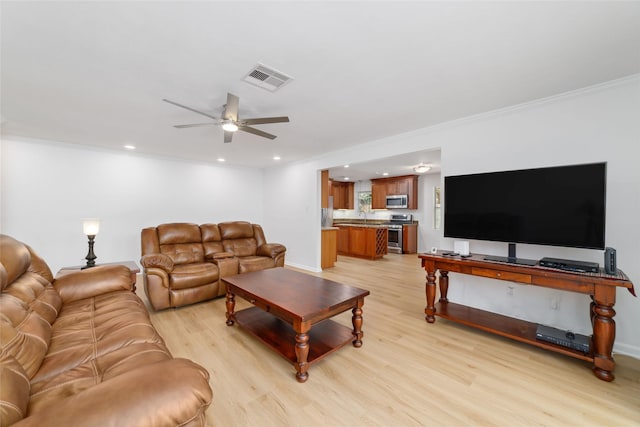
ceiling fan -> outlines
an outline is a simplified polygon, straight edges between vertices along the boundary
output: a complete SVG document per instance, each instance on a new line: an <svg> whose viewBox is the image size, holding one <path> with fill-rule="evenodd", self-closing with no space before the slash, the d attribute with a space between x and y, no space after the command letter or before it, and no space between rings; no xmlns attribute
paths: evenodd
<svg viewBox="0 0 640 427"><path fill-rule="evenodd" d="M227 102L224 106L221 119L209 114L178 103L167 99L162 100L166 102L202 115L214 120L214 122L179 125L173 125L177 128L184 128L214 125L221 125L224 131L224 142L229 143L232 141L233 133L237 131L242 131L273 140L276 136L249 126L251 125L289 122L288 116L243 119L239 119L238 115L239 97L228 92L227 97Z"/></svg>

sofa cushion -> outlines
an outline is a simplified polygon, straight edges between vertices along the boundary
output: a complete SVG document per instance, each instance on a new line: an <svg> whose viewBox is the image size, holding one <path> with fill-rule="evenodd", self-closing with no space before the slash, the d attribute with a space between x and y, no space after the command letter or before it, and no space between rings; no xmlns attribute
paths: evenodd
<svg viewBox="0 0 640 427"><path fill-rule="evenodd" d="M25 245L9 236L4 235L0 235L0 244L3 249L0 253L0 264L2 264L4 271L2 274L2 290L27 271L31 262L30 252Z"/></svg>
<svg viewBox="0 0 640 427"><path fill-rule="evenodd" d="M196 263L192 264L176 265L170 276L170 289L185 289L210 284L217 281L219 277L219 271L217 265L210 263Z"/></svg>
<svg viewBox="0 0 640 427"><path fill-rule="evenodd" d="M112 377L134 369L138 366L172 358L163 341L150 322L148 314L142 301L130 291L119 291L71 302L64 305L58 318L54 323L50 347L38 371L31 380L31 399L29 412L39 411L67 396L76 394Z"/></svg>
<svg viewBox="0 0 640 427"><path fill-rule="evenodd" d="M26 415L29 402L30 390L30 384L29 379L21 365L16 361L14 357L4 352L0 352L0 426L8 426L22 419Z"/></svg>
<svg viewBox="0 0 640 427"><path fill-rule="evenodd" d="M215 253L224 252L221 235L219 228L217 224L204 224L200 226L201 230L205 259L212 259Z"/></svg>
<svg viewBox="0 0 640 427"><path fill-rule="evenodd" d="M53 275L49 267L43 259L29 246L25 245L30 253L31 257L31 262L29 266L28 271L36 274L40 276L47 282L51 283L54 279Z"/></svg>
<svg viewBox="0 0 640 427"><path fill-rule="evenodd" d="M251 223L243 221L237 221L233 222L229 222L217 224L220 230L222 240L236 239L249 238L253 238L254 234L253 227Z"/></svg>
<svg viewBox="0 0 640 427"><path fill-rule="evenodd" d="M203 247L201 243L188 243L184 244L161 245L161 253L170 257L175 265L194 263L201 263L204 259Z"/></svg>
<svg viewBox="0 0 640 427"><path fill-rule="evenodd" d="M257 248L257 244L254 238L239 238L238 239L228 240L223 241L224 250L228 252L232 252L236 256L241 257L252 256L256 255Z"/></svg>
<svg viewBox="0 0 640 427"><path fill-rule="evenodd" d="M256 271L275 267L275 262L273 258L258 256L251 256L239 258L239 272L244 273Z"/></svg>
<svg viewBox="0 0 640 427"><path fill-rule="evenodd" d="M56 318L62 304L62 300L60 296L53 287L50 282L46 281L43 277L31 272L26 272L9 286L5 291L5 294L14 296L20 300L27 306L28 310L34 311L46 320L51 325Z"/></svg>
<svg viewBox="0 0 640 427"><path fill-rule="evenodd" d="M200 229L199 225L188 223L176 223L174 224L165 224L157 226L158 234L158 239L161 253L168 255L175 264L202 263L204 259L204 254Z"/></svg>
<svg viewBox="0 0 640 427"><path fill-rule="evenodd" d="M20 300L10 295L2 294L0 298L0 335L1 351L14 357L23 368L30 379L36 373L43 359L48 347L51 335L51 325L43 318L30 309Z"/></svg>
<svg viewBox="0 0 640 427"><path fill-rule="evenodd" d="M200 229L197 224L185 223L172 223L170 224L162 224L157 227L159 244L164 245L187 243L198 243L202 241Z"/></svg>

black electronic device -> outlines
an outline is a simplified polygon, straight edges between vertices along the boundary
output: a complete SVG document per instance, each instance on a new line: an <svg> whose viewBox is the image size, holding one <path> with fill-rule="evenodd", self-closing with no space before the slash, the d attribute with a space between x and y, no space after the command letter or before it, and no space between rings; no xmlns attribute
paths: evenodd
<svg viewBox="0 0 640 427"><path fill-rule="evenodd" d="M542 325L538 325L536 332L536 339L580 351L586 354L590 353L590 337L568 331L564 331L553 327Z"/></svg>
<svg viewBox="0 0 640 427"><path fill-rule="evenodd" d="M555 268L575 272L584 272L599 273L599 264L594 262L590 262L571 260L562 259L545 257L539 261L539 265L544 267Z"/></svg>
<svg viewBox="0 0 640 427"><path fill-rule="evenodd" d="M513 249L504 261L519 262L515 256L515 243L523 243L593 249L604 249L606 200L606 163L586 164L452 176L445 176L444 181L444 237L507 242Z"/></svg>
<svg viewBox="0 0 640 427"><path fill-rule="evenodd" d="M617 274L617 254L615 249L610 247L605 248L604 263L604 268L606 273L614 275Z"/></svg>

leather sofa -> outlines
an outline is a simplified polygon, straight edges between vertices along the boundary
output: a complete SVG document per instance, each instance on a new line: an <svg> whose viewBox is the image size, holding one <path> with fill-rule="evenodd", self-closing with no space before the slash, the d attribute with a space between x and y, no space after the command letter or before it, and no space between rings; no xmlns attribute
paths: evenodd
<svg viewBox="0 0 640 427"><path fill-rule="evenodd" d="M124 266L99 266L54 277L46 263L28 246L6 235L0 235L0 426L90 426L107 425L130 426L205 426L205 409L210 405L212 397L208 371L187 359L173 358L150 321L145 305L132 291L130 270Z"/></svg>
<svg viewBox="0 0 640 427"><path fill-rule="evenodd" d="M261 226L242 221L215 224L169 223L143 229L141 233L141 245L144 287L150 303L155 310L182 306L210 299L227 294L222 278L242 273L283 266L286 249L283 245L275 243L267 243Z"/></svg>

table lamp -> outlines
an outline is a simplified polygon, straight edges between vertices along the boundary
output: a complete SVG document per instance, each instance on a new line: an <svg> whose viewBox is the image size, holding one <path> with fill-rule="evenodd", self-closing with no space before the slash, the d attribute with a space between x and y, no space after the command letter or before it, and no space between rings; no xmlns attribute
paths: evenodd
<svg viewBox="0 0 640 427"><path fill-rule="evenodd" d="M83 219L83 230L84 234L88 236L88 244L89 248L87 256L85 258L87 261L86 266L82 267L82 269L89 268L95 266L95 259L97 258L93 251L94 245L94 240L99 231L100 223L100 219Z"/></svg>

